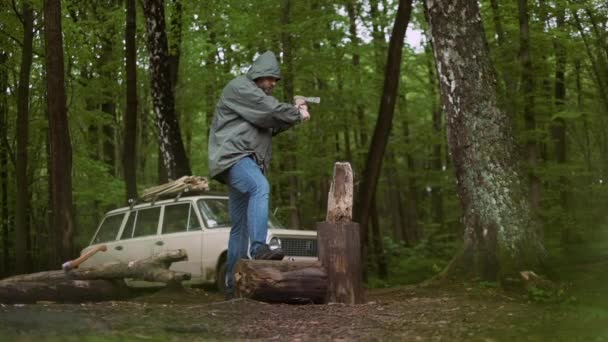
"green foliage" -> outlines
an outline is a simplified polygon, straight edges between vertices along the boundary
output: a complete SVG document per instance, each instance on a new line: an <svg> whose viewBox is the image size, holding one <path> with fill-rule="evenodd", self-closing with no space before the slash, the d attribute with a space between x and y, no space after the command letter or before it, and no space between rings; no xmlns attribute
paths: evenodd
<svg viewBox="0 0 608 342"><path fill-rule="evenodd" d="M368 287L386 287L398 285L418 283L433 277L439 273L447 264L458 249L459 244L453 236L437 234L437 235L428 237L413 247L406 246L403 241L395 241L389 237L384 237L384 246L388 261L390 277L386 280L379 279L376 275L369 278Z"/></svg>

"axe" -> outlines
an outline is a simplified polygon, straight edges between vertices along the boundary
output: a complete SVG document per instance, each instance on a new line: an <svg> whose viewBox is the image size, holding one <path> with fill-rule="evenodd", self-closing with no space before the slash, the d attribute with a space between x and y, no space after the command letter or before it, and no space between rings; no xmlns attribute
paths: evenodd
<svg viewBox="0 0 608 342"><path fill-rule="evenodd" d="M89 251L77 258L66 262L62 264L62 269L66 272L78 267L79 265L91 257L98 252L101 251L105 252L107 250L107 246L105 245L101 245L96 247L95 247Z"/></svg>

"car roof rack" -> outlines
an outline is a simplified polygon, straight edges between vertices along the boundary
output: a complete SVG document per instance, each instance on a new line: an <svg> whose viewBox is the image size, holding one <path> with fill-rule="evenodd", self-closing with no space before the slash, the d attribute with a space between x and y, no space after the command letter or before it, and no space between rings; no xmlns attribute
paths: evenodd
<svg viewBox="0 0 608 342"><path fill-rule="evenodd" d="M209 183L206 177L194 176L185 176L176 180L168 182L164 184L152 187L147 189L142 193L141 200L153 204L160 199L174 199L174 201L178 201L183 196L191 196L203 194L209 191Z"/></svg>

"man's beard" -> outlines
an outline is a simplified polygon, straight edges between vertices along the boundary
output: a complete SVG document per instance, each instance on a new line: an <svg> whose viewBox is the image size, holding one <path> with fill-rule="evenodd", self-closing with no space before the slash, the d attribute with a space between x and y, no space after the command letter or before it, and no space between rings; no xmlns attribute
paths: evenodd
<svg viewBox="0 0 608 342"><path fill-rule="evenodd" d="M273 90L275 88L271 87L267 87L269 88L261 88L264 92L265 94L270 96L271 94L272 96Z"/></svg>

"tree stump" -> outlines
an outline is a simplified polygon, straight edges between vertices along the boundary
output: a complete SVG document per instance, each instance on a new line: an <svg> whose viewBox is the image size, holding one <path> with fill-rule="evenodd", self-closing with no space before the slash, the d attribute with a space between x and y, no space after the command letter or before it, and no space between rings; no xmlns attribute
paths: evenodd
<svg viewBox="0 0 608 342"><path fill-rule="evenodd" d="M307 262L303 261L278 261L256 260L241 260L236 264L234 274L236 296L272 303L288 303L293 304L324 303L327 290L327 276L325 270L318 261Z"/></svg>
<svg viewBox="0 0 608 342"><path fill-rule="evenodd" d="M319 260L327 272L328 284L327 301L332 302L350 304L357 304L365 302L365 295L362 284L362 271L359 224L352 222L353 192L353 176L352 169L349 163L336 163L334 169L334 178L330 188L328 199L328 210L325 222L320 222L316 225L318 236Z"/></svg>

